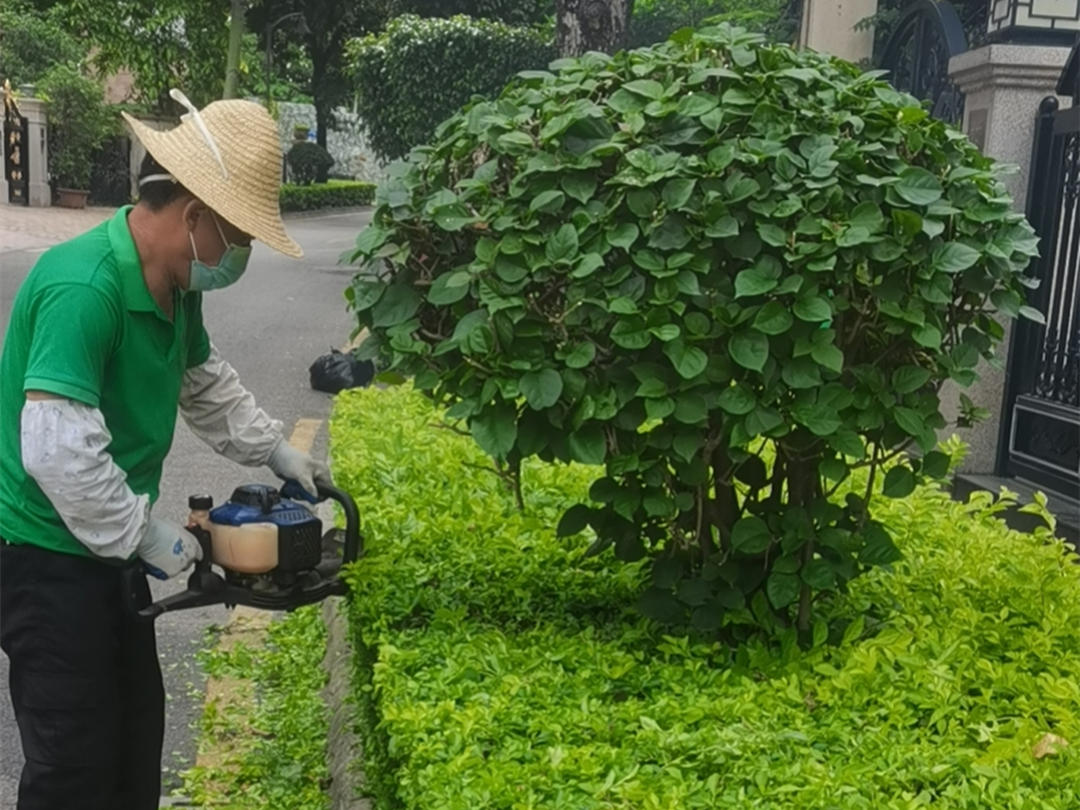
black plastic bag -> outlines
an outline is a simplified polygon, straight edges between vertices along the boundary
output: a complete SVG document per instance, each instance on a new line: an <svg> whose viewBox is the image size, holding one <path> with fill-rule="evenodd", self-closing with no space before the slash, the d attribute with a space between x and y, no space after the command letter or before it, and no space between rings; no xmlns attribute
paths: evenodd
<svg viewBox="0 0 1080 810"><path fill-rule="evenodd" d="M321 356L309 367L311 387L316 390L334 394L346 389L367 386L372 380L375 374L375 367L371 360L360 361L349 355L332 348L330 353Z"/></svg>

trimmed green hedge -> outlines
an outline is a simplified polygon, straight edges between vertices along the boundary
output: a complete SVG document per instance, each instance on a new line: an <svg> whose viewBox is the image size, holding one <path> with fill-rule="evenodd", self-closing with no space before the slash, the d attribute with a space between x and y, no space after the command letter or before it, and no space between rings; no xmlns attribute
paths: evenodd
<svg viewBox="0 0 1080 810"><path fill-rule="evenodd" d="M790 630L728 650L699 639L671 636L631 611L644 569L583 556L585 541L558 542L553 528L566 505L584 497L595 468L525 463L525 513L473 441L440 424L440 416L419 394L403 389L348 391L339 397L331 427L335 478L357 498L369 549L351 573L352 619L358 653L356 692L366 741L366 773L381 809L476 810L483 808L607 809L786 808L1076 808L1080 775L1080 580L1073 555L1044 529L1030 536L1005 529L988 494L959 504L937 487L923 487L907 500L874 499L906 557L853 583L848 592L823 608L811 649L801 649ZM1074 744L1039 759L1032 748L1050 732ZM839 629L826 639L824 617Z"/></svg>
<svg viewBox="0 0 1080 810"><path fill-rule="evenodd" d="M301 211L333 207L342 207L363 206L371 204L374 198L375 184L361 181L331 181L324 184L297 185L291 184L282 185L279 199L281 212Z"/></svg>
<svg viewBox="0 0 1080 810"><path fill-rule="evenodd" d="M422 18L409 14L391 20L385 31L351 41L348 51L354 85L357 93L359 118L369 144L382 158L393 159L405 155L412 147L428 142L439 124L458 110L475 95L493 97L516 73L524 69L545 67L555 55L551 29L538 27L513 27L500 22L458 15L450 18Z"/></svg>

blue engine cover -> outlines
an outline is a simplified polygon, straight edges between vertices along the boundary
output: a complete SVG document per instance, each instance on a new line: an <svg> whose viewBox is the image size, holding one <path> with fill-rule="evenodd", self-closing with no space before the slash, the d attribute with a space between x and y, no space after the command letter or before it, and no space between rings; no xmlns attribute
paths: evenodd
<svg viewBox="0 0 1080 810"><path fill-rule="evenodd" d="M216 524L237 526L257 522L269 522L281 527L290 527L308 523L317 519L307 507L295 501L281 498L278 490L268 485L251 484L236 488L228 502L210 511L210 520Z"/></svg>

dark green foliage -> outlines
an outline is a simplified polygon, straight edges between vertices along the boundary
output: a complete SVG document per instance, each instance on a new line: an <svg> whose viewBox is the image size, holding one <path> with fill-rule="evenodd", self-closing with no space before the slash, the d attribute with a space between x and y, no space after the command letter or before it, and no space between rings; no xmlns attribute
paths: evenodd
<svg viewBox="0 0 1080 810"><path fill-rule="evenodd" d="M280 194L280 207L283 212L309 210L333 207L349 207L369 205L374 198L375 184L359 181L331 181L324 184L314 184L303 186L286 184L282 186Z"/></svg>
<svg viewBox="0 0 1080 810"><path fill-rule="evenodd" d="M81 74L78 69L67 64L57 63L38 83L38 94L47 101L49 170L52 182L59 187L89 191L94 151L119 127L117 118L104 103L102 86L97 82Z"/></svg>
<svg viewBox="0 0 1080 810"><path fill-rule="evenodd" d="M16 89L20 84L38 82L54 64L78 65L86 55L85 48L62 28L59 8L49 12L38 12L17 2L9 6L5 1L4 8L0 9L0 85L6 77Z"/></svg>
<svg viewBox="0 0 1080 810"><path fill-rule="evenodd" d="M774 621L810 629L812 599L900 556L888 530L868 512L868 490L829 500L857 469L895 498L907 496L924 477L944 475L950 459L936 448L936 432L946 427L937 390L946 379L969 386L981 358L992 358L1004 331L994 315L1041 317L1024 306L1025 270L1038 245L1032 230L1012 206L992 164L962 134L929 117L917 101L849 64L816 53L763 44L761 37L723 25L683 33L652 49L557 62L550 72L527 73L494 101L475 104L445 124L380 186L372 223L359 237L355 257L378 272L358 275L346 297L371 336L363 348L441 402L513 476L527 457L604 465L586 503L567 514L563 534L593 528L597 552L612 549L621 560L655 559L654 586L640 603L649 616L732 634Z"/></svg>
<svg viewBox="0 0 1080 810"><path fill-rule="evenodd" d="M705 21L716 22L725 21L751 30L763 32L767 39L778 42L790 42L800 21L791 17L798 4L790 0L635 0L629 26L628 47L648 46L665 40L676 30L686 27L698 27Z"/></svg>
<svg viewBox="0 0 1080 810"><path fill-rule="evenodd" d="M409 15L394 19L383 33L352 42L350 50L353 77L358 97L358 113L372 148L384 158L397 158L431 137L437 126L474 96L494 96L518 70L544 66L554 55L550 32L542 29L511 27L499 22L462 16L424 19Z"/></svg>
<svg viewBox="0 0 1080 810"><path fill-rule="evenodd" d="M315 143L305 141L292 145L287 154L287 159L292 179L299 185L306 186L315 181L320 175L324 176L334 164L334 160L326 149Z"/></svg>

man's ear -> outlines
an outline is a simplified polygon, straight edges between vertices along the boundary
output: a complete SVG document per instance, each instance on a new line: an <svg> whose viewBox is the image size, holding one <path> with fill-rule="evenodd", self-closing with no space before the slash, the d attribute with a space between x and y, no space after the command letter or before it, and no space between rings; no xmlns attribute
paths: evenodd
<svg viewBox="0 0 1080 810"><path fill-rule="evenodd" d="M196 198L191 197L184 206L182 212L183 221L186 229L189 233L194 230L201 215L206 208L205 204Z"/></svg>

